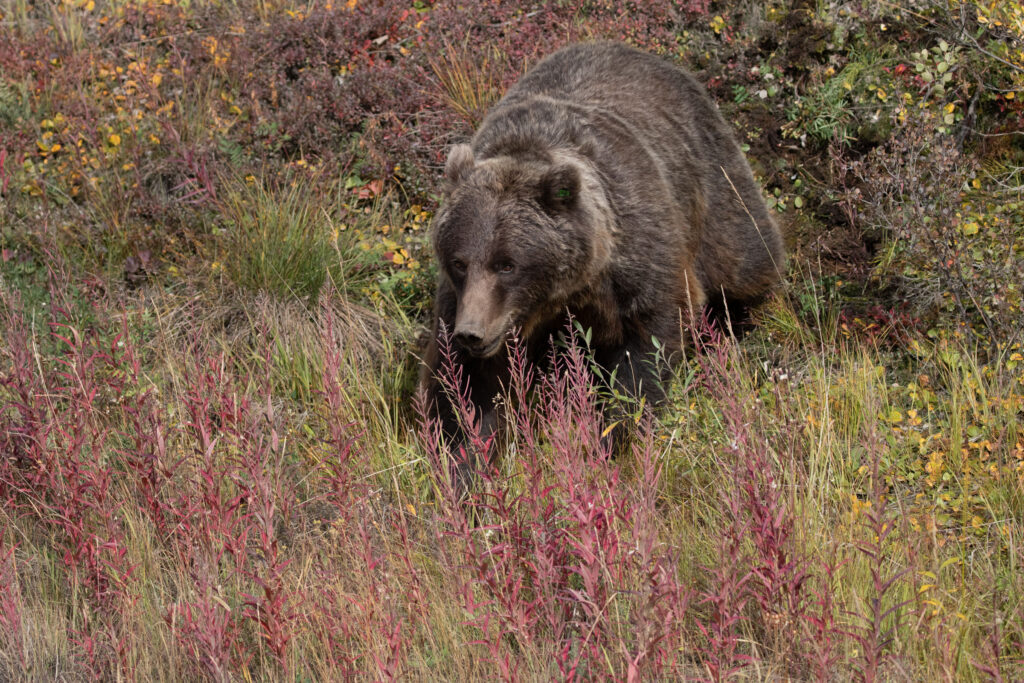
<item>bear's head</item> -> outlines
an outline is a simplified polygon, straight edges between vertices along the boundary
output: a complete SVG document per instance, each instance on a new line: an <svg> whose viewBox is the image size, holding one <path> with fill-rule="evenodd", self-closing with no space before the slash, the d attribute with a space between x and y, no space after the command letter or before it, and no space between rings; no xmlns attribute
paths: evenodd
<svg viewBox="0 0 1024 683"><path fill-rule="evenodd" d="M561 312L571 296L578 302L581 294L595 285L611 259L614 228L611 211L597 175L585 159L559 152L545 152L528 158L506 156L477 160L469 145L457 145L451 150L446 166L446 198L434 224L433 243L442 277L449 279L458 304L452 332L455 341L473 356L484 358L498 354L513 329L524 338Z"/></svg>

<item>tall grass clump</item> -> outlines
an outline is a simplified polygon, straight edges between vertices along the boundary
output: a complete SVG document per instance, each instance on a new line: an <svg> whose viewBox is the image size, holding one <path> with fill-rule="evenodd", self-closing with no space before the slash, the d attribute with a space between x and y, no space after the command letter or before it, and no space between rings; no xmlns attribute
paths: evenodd
<svg viewBox="0 0 1024 683"><path fill-rule="evenodd" d="M466 45L458 46L447 42L444 46L444 55L429 58L429 66L437 80L439 88L447 104L471 129L475 129L483 119L487 111L500 97L500 83L499 76L503 70L499 54L495 49L481 59L473 55Z"/></svg>
<svg viewBox="0 0 1024 683"><path fill-rule="evenodd" d="M296 299L312 303L316 301L325 283L330 279L338 289L344 290L353 285L359 269L352 233L339 230L334 213L340 205L337 183L322 184L303 176L258 179L249 177L226 180L219 189L219 221L222 239L219 260L231 281L243 289L266 292L283 299Z"/></svg>

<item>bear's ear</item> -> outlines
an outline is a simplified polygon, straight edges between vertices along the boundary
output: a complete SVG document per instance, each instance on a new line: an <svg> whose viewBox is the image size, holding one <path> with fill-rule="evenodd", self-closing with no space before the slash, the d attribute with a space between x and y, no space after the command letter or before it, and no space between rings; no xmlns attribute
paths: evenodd
<svg viewBox="0 0 1024 683"><path fill-rule="evenodd" d="M447 158L445 169L445 176L447 181L453 186L459 184L467 175L471 171L475 164L474 154L472 148L467 144L457 144L452 147Z"/></svg>
<svg viewBox="0 0 1024 683"><path fill-rule="evenodd" d="M578 201L581 183L578 169L571 165L561 165L548 170L541 178L539 186L539 200L542 207L550 213L558 213L568 211L575 207Z"/></svg>

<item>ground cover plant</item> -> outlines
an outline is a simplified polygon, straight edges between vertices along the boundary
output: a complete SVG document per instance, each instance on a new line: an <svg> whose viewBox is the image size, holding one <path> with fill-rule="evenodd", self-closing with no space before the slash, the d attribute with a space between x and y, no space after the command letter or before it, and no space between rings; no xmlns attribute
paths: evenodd
<svg viewBox="0 0 1024 683"><path fill-rule="evenodd" d="M213 3L0 0L0 680L776 680L1018 680L1024 677L1024 350L1021 275L1024 270L1024 13L1011 2L584 2L277 1ZM636 411L632 452L610 459L604 449L601 389L591 384L586 330L567 330L564 352L544 371L516 356L505 402L509 428L466 502L414 388L435 273L426 240L446 148L469 135L486 110L529 64L567 41L618 38L681 63L705 83L737 133L787 235L791 266L779 295L756 312L757 325L738 342L722 329L698 324L659 414Z"/></svg>

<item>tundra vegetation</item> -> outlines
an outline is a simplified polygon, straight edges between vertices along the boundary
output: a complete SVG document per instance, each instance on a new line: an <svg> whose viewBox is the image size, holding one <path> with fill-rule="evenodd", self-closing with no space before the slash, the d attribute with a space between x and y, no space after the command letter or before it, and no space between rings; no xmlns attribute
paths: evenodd
<svg viewBox="0 0 1024 683"><path fill-rule="evenodd" d="M783 1L624 3L608 0L543 3L407 0L0 1L0 680L672 679L1019 680L1024 677L1024 284L1024 10L1010 0ZM514 357L503 455L482 467L470 500L459 504L432 424L414 395L418 341L427 325L435 268L426 245L446 149L468 138L490 105L537 58L572 40L617 38L685 65L706 85L736 133L788 237L789 269L779 294L756 312L757 325L737 343L720 329L696 329L660 413L622 406L637 424L632 452L611 461L600 456L603 396L592 386L586 330L579 330L544 376Z"/></svg>

